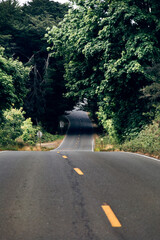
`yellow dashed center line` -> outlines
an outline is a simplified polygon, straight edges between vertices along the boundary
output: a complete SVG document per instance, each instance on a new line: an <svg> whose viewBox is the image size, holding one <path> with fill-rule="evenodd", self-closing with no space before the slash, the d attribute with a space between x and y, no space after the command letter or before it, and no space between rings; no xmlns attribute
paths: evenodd
<svg viewBox="0 0 160 240"><path fill-rule="evenodd" d="M122 227L122 226L118 219L114 213L109 205L106 204L101 206L107 217L112 227ZM84 173L78 168L74 168L75 171L80 175L84 175ZM61 156L66 159L69 158L65 155ZM61 152L56 152L59 153Z"/></svg>
<svg viewBox="0 0 160 240"><path fill-rule="evenodd" d="M80 175L84 175L84 173L78 168L74 168L75 171Z"/></svg>
<svg viewBox="0 0 160 240"><path fill-rule="evenodd" d="M101 206L106 215L112 226L113 227L121 227L122 225L121 224L114 213L109 205L103 205Z"/></svg>

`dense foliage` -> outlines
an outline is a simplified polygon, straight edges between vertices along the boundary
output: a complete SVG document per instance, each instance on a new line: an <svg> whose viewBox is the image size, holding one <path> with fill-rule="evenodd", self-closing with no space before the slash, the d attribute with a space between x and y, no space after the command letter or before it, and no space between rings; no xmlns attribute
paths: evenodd
<svg viewBox="0 0 160 240"><path fill-rule="evenodd" d="M61 20L68 9L68 4L61 4L57 2L46 0L32 0L20 7L18 0L4 0L0 2L0 45L5 48L5 54L11 58L16 59L18 58L24 65L30 67L29 79L26 78L26 83L27 91L25 90L23 95L22 90L17 88L17 93L14 95L17 96L17 100L24 102L24 108L27 117L31 117L32 121L36 124L40 122L51 131L55 131L58 123L58 116L66 110L67 106L67 101L64 100L64 92L66 92L64 85L63 70L59 64L60 60L56 60L50 57L50 55L47 51L47 42L44 37L47 28L57 24ZM52 74L50 69L53 65L54 73ZM17 79L17 77L13 72L12 78ZM58 94L58 98L56 98L57 92ZM23 87L23 80L22 85Z"/></svg>
<svg viewBox="0 0 160 240"><path fill-rule="evenodd" d="M42 142L55 141L55 140L63 138L63 136L55 135L53 135L45 131L45 130L41 125L37 126L34 126L30 118L25 119L25 113L22 107L18 109L13 107L12 108L2 111L2 116L0 128L0 149L7 146L8 150L11 146L14 146L20 148L20 149L26 145L35 145L39 142L39 138L37 136L37 132L40 131L44 134L43 135L41 139Z"/></svg>
<svg viewBox="0 0 160 240"><path fill-rule="evenodd" d="M112 138L111 138L107 135L103 134L99 136L96 137L95 146L95 151L119 151L136 152L146 154L155 157L160 158L160 109L157 109L157 114L156 112L155 118L152 122L144 127L135 137L130 139L126 138L124 142L119 143L119 144L114 142Z"/></svg>
<svg viewBox="0 0 160 240"><path fill-rule="evenodd" d="M22 6L21 6L17 0L0 0L0 145L15 145L18 138L23 143L35 144L37 140L36 133L38 129L35 125L39 126L41 125L51 132L56 132L58 124L59 116L64 113L64 112L72 102L64 99L64 94L66 90L63 76L64 70L61 58L57 59L51 57L47 50L48 45L44 36L47 31L47 27L57 25L69 8L68 4L61 4L57 2L46 0L32 0ZM54 135L49 134L41 127L44 134L42 138L52 140ZM23 107L24 111L20 108Z"/></svg>
<svg viewBox="0 0 160 240"><path fill-rule="evenodd" d="M70 10L58 27L54 26L48 33L49 42L52 46L53 56L63 56L64 62L66 84L68 91L67 95L77 99L86 97L89 102L90 110L93 112L97 111L99 120L103 126L113 138L119 141L124 139L130 134L137 133L149 120L146 113L151 110L154 116L154 110L148 109L149 103L149 99L143 96L143 90L147 85L152 85L155 78L153 73L149 72L148 69L153 67L160 62L160 49L159 45L160 39L160 13L160 4L159 0L133 0L118 0L108 1L94 0L84 1L76 0L72 2L77 4L76 8Z"/></svg>
<svg viewBox="0 0 160 240"><path fill-rule="evenodd" d="M149 154L152 156L159 157L160 159L160 112L157 111L156 117L155 118L151 124L144 126L146 127L142 130L140 132L135 138L130 140L131 141L126 140L120 147L120 150L127 151L136 152L140 152L146 154L148 153Z"/></svg>
<svg viewBox="0 0 160 240"><path fill-rule="evenodd" d="M58 124L58 117L67 109L71 109L75 102L87 99L88 103L88 109L103 127L114 142L128 141L137 136L139 132L147 131L145 127L147 123L154 123L158 126L157 120L153 121L157 116L160 106L160 74L159 70L160 62L160 4L159 0L105 0L69 0L74 6L47 0L32 0L21 7L17 0L0 0L0 117L1 121L0 136L7 136L11 134L6 126L11 126L24 141L32 143L34 134L33 124L37 125L41 122L43 126L51 132L55 132ZM17 114L24 115L19 119L23 121L15 129L14 117L13 124L5 117L14 112L13 105L16 109ZM17 135L9 137L14 141L17 139ZM24 108L25 114L20 107Z"/></svg>
<svg viewBox="0 0 160 240"><path fill-rule="evenodd" d="M4 50L1 46L0 51L0 111L9 108L13 105L17 107L23 106L25 95L26 97L27 92L26 83L28 79L29 72L29 68L28 67L24 67L22 63L17 60L12 60L14 59L5 57L4 52Z"/></svg>
<svg viewBox="0 0 160 240"><path fill-rule="evenodd" d="M23 132L22 127L24 124L25 126L25 121L29 121L24 119L24 110L23 112L22 108L18 109L14 108L9 109L11 110L7 110L3 111L3 120L1 124L0 133L0 145L3 146L7 145L11 145L15 144L15 140L23 134L24 136L25 134L25 128ZM30 128L28 128L28 131L30 131Z"/></svg>

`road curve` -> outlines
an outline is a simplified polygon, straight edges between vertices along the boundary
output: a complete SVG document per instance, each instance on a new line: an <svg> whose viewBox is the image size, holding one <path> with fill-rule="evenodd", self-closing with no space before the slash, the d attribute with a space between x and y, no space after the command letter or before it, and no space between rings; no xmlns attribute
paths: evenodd
<svg viewBox="0 0 160 240"><path fill-rule="evenodd" d="M160 181L160 161L129 153L115 152L91 152L91 143L92 133L87 133L88 139L83 151L83 142L79 143L79 148L73 148L76 137L80 134L74 130L74 134L70 134L70 140L65 141L57 151L43 152L0 152L0 240L160 240L160 189L159 185ZM73 125L78 125L73 129L78 129L79 124L76 119ZM74 116L71 121L71 126L76 114L74 111ZM88 119L87 114L82 115ZM81 131L83 128L83 124L81 124ZM71 142L70 146L66 145ZM79 119L79 111L77 117ZM86 122L84 118L82 122Z"/></svg>
<svg viewBox="0 0 160 240"><path fill-rule="evenodd" d="M72 111L67 117L69 121L69 128L67 134L67 135L62 143L58 148L58 150L65 151L93 151L93 131L92 124L86 112L82 111Z"/></svg>

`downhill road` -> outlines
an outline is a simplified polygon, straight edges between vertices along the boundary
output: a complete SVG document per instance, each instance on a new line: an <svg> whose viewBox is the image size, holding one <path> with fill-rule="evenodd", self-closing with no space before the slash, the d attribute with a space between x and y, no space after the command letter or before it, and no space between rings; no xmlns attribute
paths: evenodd
<svg viewBox="0 0 160 240"><path fill-rule="evenodd" d="M92 137L92 128L91 123L86 113L79 111L74 111L68 117L70 121L70 128L67 136L59 148L53 151L47 152L17 152L9 151L0 153L0 240L160 240L160 161L131 153L115 152L99 153L92 152L93 148Z"/></svg>

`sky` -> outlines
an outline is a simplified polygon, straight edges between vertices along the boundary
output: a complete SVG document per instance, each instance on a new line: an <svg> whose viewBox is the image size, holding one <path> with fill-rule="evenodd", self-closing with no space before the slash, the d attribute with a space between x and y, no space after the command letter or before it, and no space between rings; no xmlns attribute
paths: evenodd
<svg viewBox="0 0 160 240"><path fill-rule="evenodd" d="M30 0L19 0L20 4L22 4L29 1ZM67 2L67 0L54 0L57 2L63 3Z"/></svg>

